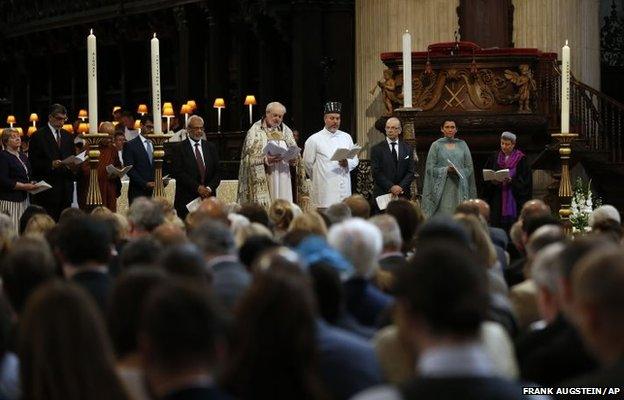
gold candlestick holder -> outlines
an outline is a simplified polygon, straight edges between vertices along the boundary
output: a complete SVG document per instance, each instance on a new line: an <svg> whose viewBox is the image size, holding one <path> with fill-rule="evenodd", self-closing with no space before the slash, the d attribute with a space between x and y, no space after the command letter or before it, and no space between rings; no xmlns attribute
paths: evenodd
<svg viewBox="0 0 624 400"><path fill-rule="evenodd" d="M153 133L145 135L153 144L153 157L155 169L154 178L154 184L153 197L160 197L164 198L165 196L164 186L162 172L165 152L164 147L164 143L174 136L173 134Z"/></svg>
<svg viewBox="0 0 624 400"><path fill-rule="evenodd" d="M96 133L92 134L84 133L78 136L83 139L88 146L89 167L90 167L88 191L87 192L86 205L89 210L103 204L99 183L97 170L99 163L100 152L99 149L99 145L102 140L110 138L110 135L106 133Z"/></svg>
<svg viewBox="0 0 624 400"><path fill-rule="evenodd" d="M569 164L572 151L571 148L571 143L578 138L578 134L574 133L559 133L550 135L559 143L559 154L561 161L561 173L559 190L558 195L560 204L559 215L563 225L564 231L569 235L572 231L570 217L572 213L571 206L571 200L573 196L569 168Z"/></svg>

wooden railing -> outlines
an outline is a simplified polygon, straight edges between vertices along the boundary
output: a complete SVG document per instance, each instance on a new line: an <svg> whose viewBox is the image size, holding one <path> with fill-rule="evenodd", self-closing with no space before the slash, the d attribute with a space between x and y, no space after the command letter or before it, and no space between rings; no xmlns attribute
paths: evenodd
<svg viewBox="0 0 624 400"><path fill-rule="evenodd" d="M570 87L571 91L570 98L570 123L571 131L578 134L588 151L605 153L608 157L610 162L619 163L624 162L623 142L624 116L624 104L619 102L572 77ZM549 97L550 127L559 126L559 115L554 115L560 108L560 79L561 73L558 65L552 64L555 71L552 79L547 81L548 88L541 93L546 92Z"/></svg>

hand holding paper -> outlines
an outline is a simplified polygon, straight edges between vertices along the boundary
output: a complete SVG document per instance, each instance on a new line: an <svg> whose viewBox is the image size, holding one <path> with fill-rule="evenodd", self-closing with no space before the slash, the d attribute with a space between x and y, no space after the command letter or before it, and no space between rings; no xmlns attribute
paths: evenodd
<svg viewBox="0 0 624 400"><path fill-rule="evenodd" d="M465 179L463 175L462 175L460 171L450 159L447 159L448 165L454 169L457 174L461 179Z"/></svg>
<svg viewBox="0 0 624 400"><path fill-rule="evenodd" d="M331 161L340 161L346 159L352 159L359 154L362 150L362 149L359 145L355 144L350 148L349 149L345 148L341 148L337 149L331 158Z"/></svg>
<svg viewBox="0 0 624 400"><path fill-rule="evenodd" d="M28 191L31 194L36 194L52 188L52 186L46 182L42 180L36 183L36 188L32 190Z"/></svg>

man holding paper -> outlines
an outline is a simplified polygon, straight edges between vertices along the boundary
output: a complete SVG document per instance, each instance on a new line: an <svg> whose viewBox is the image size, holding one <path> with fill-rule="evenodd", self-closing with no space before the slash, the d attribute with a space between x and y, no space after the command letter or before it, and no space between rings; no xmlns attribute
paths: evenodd
<svg viewBox="0 0 624 400"><path fill-rule="evenodd" d="M387 194L398 197L410 198L410 187L414 177L414 164L412 147L404 141L399 139L402 130L400 120L395 117L391 117L386 122L385 128L386 134L386 139L372 147L370 155L371 159L374 186L373 195L376 197Z"/></svg>
<svg viewBox="0 0 624 400"><path fill-rule="evenodd" d="M341 118L341 103L335 102L327 102L324 109L324 128L307 139L305 145L303 157L306 170L312 181L312 203L319 208L326 208L335 203L341 202L345 198L351 195L351 186L350 173L358 164L357 154L360 150L359 146L354 146L351 136L347 133L339 130Z"/></svg>
<svg viewBox="0 0 624 400"><path fill-rule="evenodd" d="M267 105L264 118L258 121L251 126L246 136L243 146L239 171L237 200L239 204L250 203L260 204L268 209L273 200L282 199L292 202L293 198L290 165L295 166L298 174L297 185L298 197L308 195L305 186L305 175L301 163L300 150L297 146L291 129L282 122L287 109L280 102L272 102ZM297 198L300 203L301 198Z"/></svg>
<svg viewBox="0 0 624 400"><path fill-rule="evenodd" d="M176 181L176 186L174 206L179 217L184 219L189 211L186 205L198 197L202 199L216 195L216 190L220 183L219 160L216 146L202 138L204 134L204 122L201 117L194 115L188 119L187 133L189 137L178 143L172 158L172 168Z"/></svg>
<svg viewBox="0 0 624 400"><path fill-rule="evenodd" d="M476 189L472 159L470 151L465 141L456 138L457 129L454 121L446 120L441 127L443 137L433 142L427 156L422 202L422 211L428 218L438 214L452 215L457 205L466 200L476 197Z"/></svg>
<svg viewBox="0 0 624 400"><path fill-rule="evenodd" d="M484 171L484 198L489 204L491 208L491 214L490 221L493 226L500 227L508 231L517 218L518 212L522 205L532 197L532 173L524 153L515 148L516 142L516 135L510 132L503 132L500 141L500 149L487 160ZM495 177L488 179L487 170L500 172L504 170L508 171L508 177L500 180Z"/></svg>
<svg viewBox="0 0 624 400"><path fill-rule="evenodd" d="M67 112L65 107L59 104L54 104L50 106L48 123L33 134L30 142L29 157L32 167L32 176L35 181L43 180L52 186L52 188L41 192L31 197L32 203L42 206L56 222L63 210L71 205L74 186L73 164L65 164L61 162L74 154L74 142L72 136L66 131L62 127L67 119Z"/></svg>

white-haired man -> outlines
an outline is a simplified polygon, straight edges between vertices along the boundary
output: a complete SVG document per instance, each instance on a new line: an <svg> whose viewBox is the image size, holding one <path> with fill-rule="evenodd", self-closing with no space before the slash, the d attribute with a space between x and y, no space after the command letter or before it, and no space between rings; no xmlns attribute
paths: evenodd
<svg viewBox="0 0 624 400"><path fill-rule="evenodd" d="M243 146L239 171L237 200L239 204L248 203L256 203L268 208L272 201L278 198L293 202L293 196L290 169L290 165L296 165L300 163L301 157L299 156L289 161L284 160L282 156L278 154L265 153L264 150L268 143L272 142L279 147L286 149L292 146L297 146L291 129L283 123L283 118L286 112L286 107L278 102L272 102L266 105L265 116L251 126L246 136ZM304 179L298 179L297 190L299 195L303 195L303 190ZM302 174L304 174L303 168L299 168Z"/></svg>
<svg viewBox="0 0 624 400"><path fill-rule="evenodd" d="M345 294L347 311L355 317L360 324L367 326L375 326L378 318L391 304L392 298L377 288L371 281L378 267L378 259L381 253L383 245L383 238L379 228L370 222L359 218L352 218L331 226L327 238L329 244L340 252L353 265L353 274L343 283Z"/></svg>
<svg viewBox="0 0 624 400"><path fill-rule="evenodd" d="M516 135L510 132L502 132L500 142L500 150L493 154L487 161L484 167L485 169L500 170L509 169L509 178L502 182L492 181L484 181L484 197L491 208L491 221L492 226L500 227L508 231L517 218L524 203L532 198L532 173L525 154L516 148Z"/></svg>

